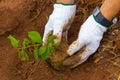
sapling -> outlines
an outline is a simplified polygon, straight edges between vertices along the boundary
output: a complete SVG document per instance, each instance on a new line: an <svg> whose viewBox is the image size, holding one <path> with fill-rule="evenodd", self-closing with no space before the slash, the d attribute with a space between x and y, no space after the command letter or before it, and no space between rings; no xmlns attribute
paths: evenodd
<svg viewBox="0 0 120 80"><path fill-rule="evenodd" d="M46 44L43 43L42 38L39 33L40 32L35 31L32 31L28 32L28 37L23 39L22 43L20 44L19 40L17 40L14 36L10 35L8 36L8 40L9 38L11 45L18 51L18 55L20 59L22 56L23 59L28 61L30 57L29 58L29 54L33 54L35 60L38 61L40 57L42 60L45 60L49 57L52 52L53 50L54 52L54 39L53 35L50 35L48 38L48 43Z"/></svg>

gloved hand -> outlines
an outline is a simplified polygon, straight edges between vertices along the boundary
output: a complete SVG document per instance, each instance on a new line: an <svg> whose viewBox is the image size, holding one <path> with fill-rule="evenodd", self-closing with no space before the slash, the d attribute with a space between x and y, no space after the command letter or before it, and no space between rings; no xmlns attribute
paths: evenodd
<svg viewBox="0 0 120 80"><path fill-rule="evenodd" d="M71 24L73 21L75 15L76 9L76 5L74 4L68 5L70 4L66 5L68 4L56 4L58 3L54 4L54 8L53 12L50 16L48 21L45 27L45 30L43 38L43 42L47 43L47 39L49 35L53 32L54 40L55 43L60 43L62 35L64 35L66 38L67 40L67 36L68 30L69 29Z"/></svg>
<svg viewBox="0 0 120 80"><path fill-rule="evenodd" d="M72 57L70 57L63 62L63 65L68 67L73 68L77 66L87 60L89 57L91 55L97 50L100 44L100 42L103 36L103 34L107 29L106 27L101 25L102 24L97 23L94 18L92 14L83 24L81 27L77 40L75 41L70 45L68 51L67 49L67 54L71 56ZM76 55L72 55L83 48L84 46L84 50L78 54Z"/></svg>

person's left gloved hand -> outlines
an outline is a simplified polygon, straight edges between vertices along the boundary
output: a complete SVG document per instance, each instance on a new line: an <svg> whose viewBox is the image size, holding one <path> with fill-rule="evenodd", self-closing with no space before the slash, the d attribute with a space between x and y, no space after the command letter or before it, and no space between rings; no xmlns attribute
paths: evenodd
<svg viewBox="0 0 120 80"><path fill-rule="evenodd" d="M61 4L56 3L55 5L54 3L54 8L53 12L50 16L48 21L45 27L43 39L44 44L45 43L47 43L47 39L49 35L53 32L54 40L55 44L58 43L62 42L61 41L62 35L64 35L67 39L67 35L68 29L69 29L72 22L75 16L76 9L76 5L74 4L68 5L70 4L63 4L59 3Z"/></svg>
<svg viewBox="0 0 120 80"><path fill-rule="evenodd" d="M104 26L103 26L97 22L96 21L93 16L92 14L84 23L81 27L77 40L75 41L70 45L68 51L67 49L67 54L72 57L70 57L63 62L63 65L68 67L73 68L77 66L87 60L89 57L91 55L97 50L100 44L100 42L103 36L103 33L108 29ZM75 53L80 50L82 49L83 51L77 54L73 55Z"/></svg>

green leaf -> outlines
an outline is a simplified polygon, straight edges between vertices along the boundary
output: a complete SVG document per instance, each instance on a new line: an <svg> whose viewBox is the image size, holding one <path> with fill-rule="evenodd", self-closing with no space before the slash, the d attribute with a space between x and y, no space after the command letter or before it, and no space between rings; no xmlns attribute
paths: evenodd
<svg viewBox="0 0 120 80"><path fill-rule="evenodd" d="M53 45L57 47L60 45L60 42L58 42Z"/></svg>
<svg viewBox="0 0 120 80"><path fill-rule="evenodd" d="M30 39L24 38L23 43L22 43L24 47L29 45L30 41L28 40Z"/></svg>
<svg viewBox="0 0 120 80"><path fill-rule="evenodd" d="M41 55L42 60L46 60L50 55L51 51L51 49L48 45L45 53Z"/></svg>
<svg viewBox="0 0 120 80"><path fill-rule="evenodd" d="M54 36L52 35L51 34L48 38L48 43L50 43L54 44Z"/></svg>
<svg viewBox="0 0 120 80"><path fill-rule="evenodd" d="M10 41L10 42L14 48L17 48L19 43L20 42L11 35L9 35L8 38Z"/></svg>
<svg viewBox="0 0 120 80"><path fill-rule="evenodd" d="M21 52L22 56L26 59L24 60L29 60L29 56L28 55L24 49L23 48Z"/></svg>
<svg viewBox="0 0 120 80"><path fill-rule="evenodd" d="M51 51L51 53L56 50L55 49L54 47L50 47Z"/></svg>
<svg viewBox="0 0 120 80"><path fill-rule="evenodd" d="M38 54L39 50L37 46L35 46L34 49L34 57L37 62L39 58Z"/></svg>
<svg viewBox="0 0 120 80"><path fill-rule="evenodd" d="M53 44L52 43L48 43L49 48L50 47L53 47Z"/></svg>
<svg viewBox="0 0 120 80"><path fill-rule="evenodd" d="M34 31L30 31L32 32L28 32L28 37L33 41L31 42L37 43L35 42L42 43L42 39L39 33L40 32Z"/></svg>
<svg viewBox="0 0 120 80"><path fill-rule="evenodd" d="M45 46L40 47L39 50L39 55L41 55L45 53L47 49L47 46L43 45Z"/></svg>
<svg viewBox="0 0 120 80"><path fill-rule="evenodd" d="M53 44L52 43L48 43L49 48L50 46L51 52L55 50Z"/></svg>

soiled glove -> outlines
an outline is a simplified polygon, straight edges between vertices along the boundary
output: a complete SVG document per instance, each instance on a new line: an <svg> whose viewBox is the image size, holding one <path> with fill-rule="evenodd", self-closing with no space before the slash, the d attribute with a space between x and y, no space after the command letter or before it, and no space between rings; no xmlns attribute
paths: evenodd
<svg viewBox="0 0 120 80"><path fill-rule="evenodd" d="M75 41L70 45L68 50L67 51L67 52L71 57L65 60L63 63L64 66L69 66L67 67L73 68L77 66L87 60L89 56L93 54L98 48L100 44L100 42L103 36L103 34L107 29L106 27L101 25L102 24L97 23L94 18L92 14L83 24L81 27L77 40ZM78 54L76 55L78 56L73 55L73 54L82 49L84 46L84 50ZM72 54L73 56L72 58Z"/></svg>
<svg viewBox="0 0 120 80"><path fill-rule="evenodd" d="M55 43L59 43L61 40L62 35L63 35L67 38L68 29L69 29L71 24L73 21L75 15L76 9L76 5L74 4L69 5L59 4L54 4L54 8L53 12L50 16L48 21L45 27L45 30L43 38L43 42L47 43L47 39L49 35L53 32L54 37L54 41Z"/></svg>

